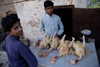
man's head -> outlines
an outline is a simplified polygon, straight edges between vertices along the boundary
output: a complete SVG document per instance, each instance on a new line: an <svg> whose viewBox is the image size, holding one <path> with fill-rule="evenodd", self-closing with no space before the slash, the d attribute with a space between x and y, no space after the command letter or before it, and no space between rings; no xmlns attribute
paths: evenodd
<svg viewBox="0 0 100 67"><path fill-rule="evenodd" d="M44 2L44 5L46 13L51 16L53 12L53 7L54 3L51 1L48 0Z"/></svg>
<svg viewBox="0 0 100 67"><path fill-rule="evenodd" d="M7 33L7 34L12 36L19 37L23 35L23 31L21 26L20 23L20 19L18 19L17 14L10 14L6 16L7 17L2 18L1 24L4 29Z"/></svg>

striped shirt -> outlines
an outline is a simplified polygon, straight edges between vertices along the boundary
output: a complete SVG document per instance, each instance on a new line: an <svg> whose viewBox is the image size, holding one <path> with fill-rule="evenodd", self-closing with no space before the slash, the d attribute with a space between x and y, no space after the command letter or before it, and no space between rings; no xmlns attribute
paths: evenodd
<svg viewBox="0 0 100 67"><path fill-rule="evenodd" d="M54 34L55 31L57 31L57 35L61 35L64 31L63 25L61 21L60 17L54 14L51 15L53 16L51 16L47 14L43 16L40 21L40 32L42 32L43 36L46 32L47 30L48 32L47 37L49 37L49 36ZM59 26L59 27L58 28L58 26Z"/></svg>

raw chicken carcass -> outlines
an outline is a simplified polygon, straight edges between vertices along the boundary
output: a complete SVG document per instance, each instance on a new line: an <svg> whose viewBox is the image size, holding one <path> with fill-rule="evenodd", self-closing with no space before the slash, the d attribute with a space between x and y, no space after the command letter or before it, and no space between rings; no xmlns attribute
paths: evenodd
<svg viewBox="0 0 100 67"><path fill-rule="evenodd" d="M50 44L51 48L46 52L44 52L43 57L46 57L52 49L57 49L57 48L59 44L59 37L55 36L56 34L56 30L53 36L52 41Z"/></svg>
<svg viewBox="0 0 100 67"><path fill-rule="evenodd" d="M85 36L83 36L83 43L79 42L81 41L76 41L76 44L74 41L73 46L74 50L75 48L75 53L78 57L79 55L79 58L75 60L72 60L70 61L71 65L75 65L75 63L82 59L82 55L83 56L88 53L86 52L88 51L84 50L85 44L86 46L85 40Z"/></svg>
<svg viewBox="0 0 100 67"><path fill-rule="evenodd" d="M64 35L60 41L59 47L57 49L59 50L63 44L65 40L66 35Z"/></svg>
<svg viewBox="0 0 100 67"><path fill-rule="evenodd" d="M69 49L72 45L75 39L75 38L72 37L72 41L69 45L69 41L67 40L65 40L63 44L61 46L59 50L59 54L55 57L52 57L50 61L51 65L52 64L56 63L54 61L58 59L58 58L62 56L67 55Z"/></svg>
<svg viewBox="0 0 100 67"><path fill-rule="evenodd" d="M47 45L51 42L52 38L52 34L49 39L49 37L46 37L47 33L47 31L43 37L43 39L40 43L40 46L38 51L38 55L39 57L43 55L42 54L40 50L43 48L49 48L49 45Z"/></svg>

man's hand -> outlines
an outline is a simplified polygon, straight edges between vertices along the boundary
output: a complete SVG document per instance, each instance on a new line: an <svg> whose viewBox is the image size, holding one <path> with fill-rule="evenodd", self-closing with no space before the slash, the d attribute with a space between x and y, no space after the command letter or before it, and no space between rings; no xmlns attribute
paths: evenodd
<svg viewBox="0 0 100 67"><path fill-rule="evenodd" d="M56 33L55 37L59 37L58 33L57 35Z"/></svg>

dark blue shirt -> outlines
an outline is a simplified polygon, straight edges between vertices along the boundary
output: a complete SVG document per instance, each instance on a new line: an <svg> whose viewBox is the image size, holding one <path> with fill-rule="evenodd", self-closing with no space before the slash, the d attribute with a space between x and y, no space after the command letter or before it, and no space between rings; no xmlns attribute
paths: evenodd
<svg viewBox="0 0 100 67"><path fill-rule="evenodd" d="M6 50L7 56L8 54L8 59L9 67L27 67L29 64L29 67L37 67L38 62L37 61L36 57L34 55L26 45L19 40L19 37L10 36L8 35L5 40L3 46L2 44L2 48L5 52Z"/></svg>

